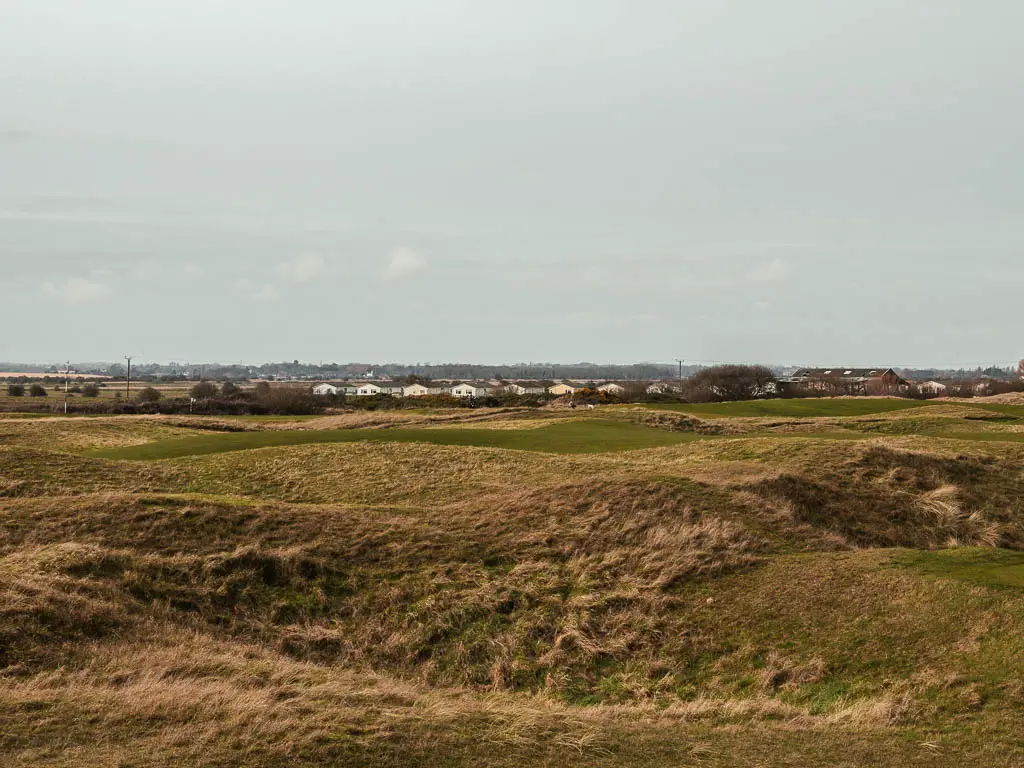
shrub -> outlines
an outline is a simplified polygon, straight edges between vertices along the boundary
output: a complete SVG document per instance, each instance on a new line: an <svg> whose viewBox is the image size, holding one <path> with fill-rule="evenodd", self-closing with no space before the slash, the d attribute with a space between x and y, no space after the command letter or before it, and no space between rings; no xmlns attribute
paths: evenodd
<svg viewBox="0 0 1024 768"><path fill-rule="evenodd" d="M25 389L24 384L12 383L7 385L7 394L11 397L23 397L25 394Z"/></svg>
<svg viewBox="0 0 1024 768"><path fill-rule="evenodd" d="M683 395L692 402L729 401L754 399L767 396L775 393L776 377L768 367L751 365L721 365L703 369L685 381Z"/></svg>
<svg viewBox="0 0 1024 768"><path fill-rule="evenodd" d="M192 387L190 391L191 397L200 400L209 399L217 396L218 392L216 385L214 383L206 381L201 381Z"/></svg>
<svg viewBox="0 0 1024 768"><path fill-rule="evenodd" d="M255 393L258 398L264 398L268 396L271 388L269 382L263 381L259 381L255 386Z"/></svg>
<svg viewBox="0 0 1024 768"><path fill-rule="evenodd" d="M325 404L324 398L313 395L302 387L284 386L270 389L265 396L260 399L261 404L272 413L290 415L314 414L322 412Z"/></svg>
<svg viewBox="0 0 1024 768"><path fill-rule="evenodd" d="M222 385L220 391L221 395L228 398L236 397L241 394L242 389L232 382L230 381L225 381Z"/></svg>
<svg viewBox="0 0 1024 768"><path fill-rule="evenodd" d="M30 396L35 397L46 397L48 393L43 385L35 383L30 386L29 391Z"/></svg>
<svg viewBox="0 0 1024 768"><path fill-rule="evenodd" d="M155 403L162 399L162 393L158 390L152 387L146 387L138 394L137 399L143 403Z"/></svg>
<svg viewBox="0 0 1024 768"><path fill-rule="evenodd" d="M96 398L99 394L99 389L98 385L91 383L84 384L81 389L81 392L84 397L91 398Z"/></svg>

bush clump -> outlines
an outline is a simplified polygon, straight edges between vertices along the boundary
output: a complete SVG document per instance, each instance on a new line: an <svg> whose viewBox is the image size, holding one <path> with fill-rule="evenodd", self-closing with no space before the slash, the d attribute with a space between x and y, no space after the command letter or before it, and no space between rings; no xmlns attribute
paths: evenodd
<svg viewBox="0 0 1024 768"><path fill-rule="evenodd" d="M163 396L160 391L152 387L146 387L141 391L137 397L138 401L144 403L155 403L161 400Z"/></svg>
<svg viewBox="0 0 1024 768"><path fill-rule="evenodd" d="M213 383L208 381L201 381L192 387L190 391L191 397L197 400L204 400L213 398L217 396L218 392L217 386Z"/></svg>
<svg viewBox="0 0 1024 768"><path fill-rule="evenodd" d="M775 374L768 367L757 365L720 365L701 370L685 381L683 395L688 402L740 401L756 399L774 395L776 391L777 381Z"/></svg>

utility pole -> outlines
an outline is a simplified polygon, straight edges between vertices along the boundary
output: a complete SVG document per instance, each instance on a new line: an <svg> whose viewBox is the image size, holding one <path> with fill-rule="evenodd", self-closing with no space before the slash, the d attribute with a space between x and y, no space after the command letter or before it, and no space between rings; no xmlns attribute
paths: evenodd
<svg viewBox="0 0 1024 768"><path fill-rule="evenodd" d="M127 374L126 397L126 401L130 400L131 369L132 356L125 356L127 363Z"/></svg>
<svg viewBox="0 0 1024 768"><path fill-rule="evenodd" d="M69 382L70 374L70 361L68 361L66 366L65 375L64 409L64 415L66 416L68 413Z"/></svg>
<svg viewBox="0 0 1024 768"><path fill-rule="evenodd" d="M678 365L678 374L679 388L680 394L683 390L683 381L682 366L684 361L683 359L675 358Z"/></svg>

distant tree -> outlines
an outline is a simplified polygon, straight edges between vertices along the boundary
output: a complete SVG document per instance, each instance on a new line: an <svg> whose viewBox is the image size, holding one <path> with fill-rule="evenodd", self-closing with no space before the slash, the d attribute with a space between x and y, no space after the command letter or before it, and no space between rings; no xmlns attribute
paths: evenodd
<svg viewBox="0 0 1024 768"><path fill-rule="evenodd" d="M99 385L92 383L88 383L82 386L82 396L92 398L99 396Z"/></svg>
<svg viewBox="0 0 1024 768"><path fill-rule="evenodd" d="M35 397L46 397L48 393L43 385L35 383L30 386L29 391L30 396Z"/></svg>
<svg viewBox="0 0 1024 768"><path fill-rule="evenodd" d="M261 400L261 404L267 407L271 413L286 414L303 414L316 413L322 411L325 398L313 395L304 387L288 386L279 386L269 390L267 397ZM386 401L392 399L385 396ZM368 400L372 398L363 398Z"/></svg>
<svg viewBox="0 0 1024 768"><path fill-rule="evenodd" d="M15 383L11 383L7 385L7 394L11 397L23 397L25 394L25 387L23 384Z"/></svg>
<svg viewBox="0 0 1024 768"><path fill-rule="evenodd" d="M750 400L773 394L775 390L776 377L768 367L752 365L721 365L704 369L696 373L684 382L684 396L692 402Z"/></svg>
<svg viewBox="0 0 1024 768"><path fill-rule="evenodd" d="M149 403L155 403L162 399L163 395L160 391L152 387L147 387L142 389L137 396L138 402Z"/></svg>
<svg viewBox="0 0 1024 768"><path fill-rule="evenodd" d="M231 381L225 381L221 386L220 392L225 397L237 397L243 390Z"/></svg>
<svg viewBox="0 0 1024 768"><path fill-rule="evenodd" d="M202 381L191 387L190 395L197 400L215 398L219 391L214 383L207 381Z"/></svg>
<svg viewBox="0 0 1024 768"><path fill-rule="evenodd" d="M267 397L270 393L271 388L269 382L263 381L259 381L255 386L255 392L258 398L262 399Z"/></svg>

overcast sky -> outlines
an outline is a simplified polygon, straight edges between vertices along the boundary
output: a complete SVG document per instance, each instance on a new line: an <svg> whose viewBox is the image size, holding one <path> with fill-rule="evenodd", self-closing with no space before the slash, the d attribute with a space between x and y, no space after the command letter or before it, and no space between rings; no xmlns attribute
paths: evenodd
<svg viewBox="0 0 1024 768"><path fill-rule="evenodd" d="M1017 0L518 0L509 3L474 0L143 0L0 0L0 361L113 360L129 352L149 360L440 362L708 360L822 364L988 364L1022 357L1021 296L1024 283L1024 4Z"/></svg>

